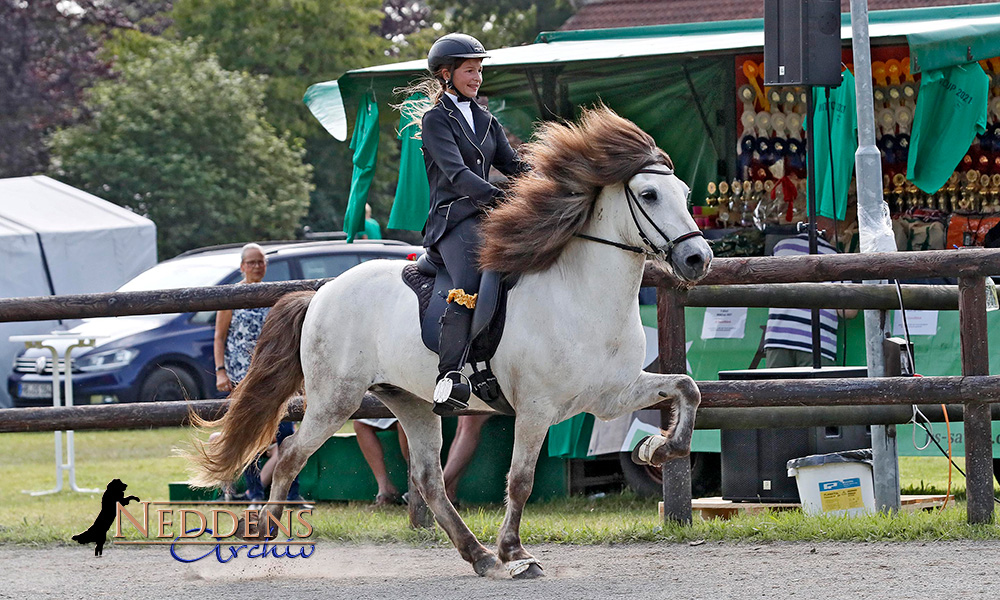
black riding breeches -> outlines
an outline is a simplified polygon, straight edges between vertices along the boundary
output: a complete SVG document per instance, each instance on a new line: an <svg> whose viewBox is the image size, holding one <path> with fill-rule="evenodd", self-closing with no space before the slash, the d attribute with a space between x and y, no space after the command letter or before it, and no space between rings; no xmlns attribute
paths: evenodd
<svg viewBox="0 0 1000 600"><path fill-rule="evenodd" d="M457 224L443 235L429 250L431 260L443 262L451 278L455 289L462 289L468 294L477 294L481 278L481 274L478 268L478 255L481 243L479 219L469 218Z"/></svg>
<svg viewBox="0 0 1000 600"><path fill-rule="evenodd" d="M459 223L438 240L428 251L430 260L439 264L443 263L452 279L452 290L462 290L466 296L459 295L448 306L441 320L441 327L439 341L439 373L443 374L454 370L461 370L471 343L470 334L474 303L469 297L478 293L481 277L477 264L480 242L479 219L470 218Z"/></svg>

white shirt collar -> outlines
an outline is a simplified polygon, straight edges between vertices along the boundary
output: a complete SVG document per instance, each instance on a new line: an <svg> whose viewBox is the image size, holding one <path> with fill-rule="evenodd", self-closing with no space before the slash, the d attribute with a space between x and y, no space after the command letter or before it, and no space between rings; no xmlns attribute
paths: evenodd
<svg viewBox="0 0 1000 600"><path fill-rule="evenodd" d="M458 96L449 92L445 92L445 96L446 94L458 108L465 118L474 134L475 132L475 128L471 106L471 102L458 102Z"/></svg>

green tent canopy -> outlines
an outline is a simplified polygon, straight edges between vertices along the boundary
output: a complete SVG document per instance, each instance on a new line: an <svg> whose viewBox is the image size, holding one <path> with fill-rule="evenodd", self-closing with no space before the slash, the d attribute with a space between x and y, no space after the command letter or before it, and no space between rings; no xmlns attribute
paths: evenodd
<svg viewBox="0 0 1000 600"><path fill-rule="evenodd" d="M908 34L907 39L911 57L911 68L914 73L945 68L1000 56L1000 15L989 18L984 18L975 23L954 26L944 29Z"/></svg>
<svg viewBox="0 0 1000 600"><path fill-rule="evenodd" d="M732 178L736 173L736 137L735 55L763 51L763 20L747 20L580 31L544 32L533 44L492 50L484 63L485 73L481 93L489 98L489 108L506 128L522 139L529 138L534 122L543 117L573 117L580 107L601 101L647 130L674 159L679 175L692 186L694 203L703 201L707 182ZM1000 3L870 12L869 29L873 45L910 43L923 68L940 47L951 55L968 39L989 34L1000 25ZM317 84L307 90L304 101L323 126L336 138L345 141L357 116L352 110L370 89L381 102L380 118L385 125L398 125L400 113L389 106L402 101L393 91L427 74L425 60L416 60L349 71L336 80ZM980 59L991 53L996 40L977 40L972 51ZM850 14L842 14L842 38L851 43ZM934 40L930 54L921 49L922 40Z"/></svg>

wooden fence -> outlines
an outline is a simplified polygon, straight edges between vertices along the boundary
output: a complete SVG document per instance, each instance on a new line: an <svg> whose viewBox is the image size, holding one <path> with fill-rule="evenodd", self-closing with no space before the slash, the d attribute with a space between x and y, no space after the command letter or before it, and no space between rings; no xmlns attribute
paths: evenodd
<svg viewBox="0 0 1000 600"><path fill-rule="evenodd" d="M888 309L899 307L894 286L829 284L817 285L813 282L958 277L959 286L903 286L903 301L908 309L959 309L961 330L962 376L950 377L699 382L705 408L781 406L866 406L911 404L916 397L923 403L962 404L964 408L969 523L990 523L993 519L993 480L990 404L1000 401L1000 376L989 376L985 302L985 276L1000 273L1000 250L967 249L952 251L715 259L707 278L692 288L680 282L659 264L647 263L643 284L658 287L658 323L660 372L685 373L684 306L763 306ZM318 288L325 280L304 281L155 291L9 299L0 299L0 322L183 312L268 306L290 291ZM0 410L0 432L9 431L151 427L185 422L189 408L204 416L221 414L226 401L217 401ZM665 498L666 514L690 518L690 492ZM387 410L370 394L356 417L388 415ZM687 469L668 463L664 477L690 481ZM290 418L302 408L293 402ZM660 405L666 420L669 406Z"/></svg>

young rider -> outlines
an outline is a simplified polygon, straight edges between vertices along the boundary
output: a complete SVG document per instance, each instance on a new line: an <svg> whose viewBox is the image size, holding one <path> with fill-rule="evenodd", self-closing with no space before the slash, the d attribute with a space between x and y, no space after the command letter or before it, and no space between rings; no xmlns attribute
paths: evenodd
<svg viewBox="0 0 1000 600"><path fill-rule="evenodd" d="M473 311L475 307L481 276L478 266L480 239L479 225L489 209L503 196L503 192L487 181L491 165L507 176L528 170L511 147L501 126L493 116L474 101L482 81L482 61L488 57L482 44L472 36L455 33L440 37L429 50L427 67L437 83L437 91L430 97L432 107L423 114L421 128L424 158L430 187L430 209L424 232L423 243L432 262L445 265L455 287L449 292L449 304L442 318L439 342L439 372L433 400L439 407L466 408L470 394L469 384L460 374L467 357Z"/></svg>

